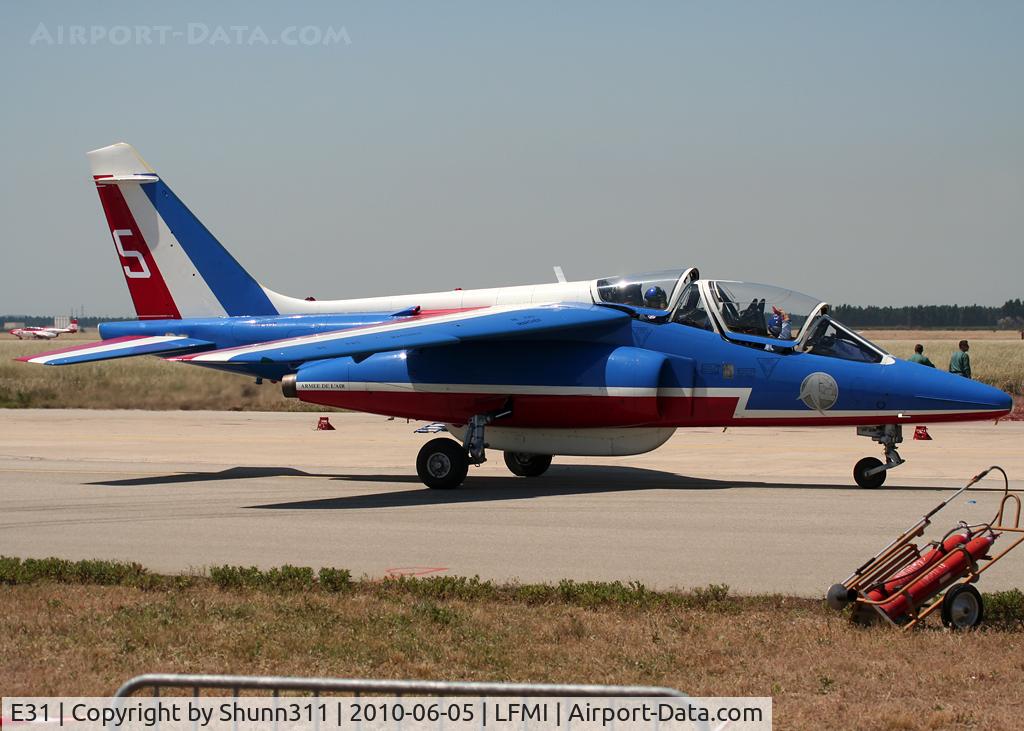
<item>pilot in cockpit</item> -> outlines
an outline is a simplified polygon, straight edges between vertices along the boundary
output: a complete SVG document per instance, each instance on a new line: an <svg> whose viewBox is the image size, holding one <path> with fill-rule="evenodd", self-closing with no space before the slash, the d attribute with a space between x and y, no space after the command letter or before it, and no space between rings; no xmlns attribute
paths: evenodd
<svg viewBox="0 0 1024 731"><path fill-rule="evenodd" d="M644 295L644 306L649 309L664 310L668 308L668 299L664 289L656 285L647 289Z"/></svg>
<svg viewBox="0 0 1024 731"><path fill-rule="evenodd" d="M780 308L773 306L772 309L773 314L769 319L767 328L770 335L778 339L788 340L792 340L792 332L790 318L789 314Z"/></svg>

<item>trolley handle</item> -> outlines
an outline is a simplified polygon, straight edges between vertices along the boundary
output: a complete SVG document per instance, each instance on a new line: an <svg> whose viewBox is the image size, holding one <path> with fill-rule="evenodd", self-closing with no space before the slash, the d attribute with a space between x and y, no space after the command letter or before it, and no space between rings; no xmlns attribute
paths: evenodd
<svg viewBox="0 0 1024 731"><path fill-rule="evenodd" d="M923 516L920 520L905 531L859 567L842 583L846 585L859 577L877 560L891 550L918 537L923 535L924 531L931 523L931 518L964 492L987 476L992 470L997 470L1002 474L1004 481L1004 502L1010 493L1008 476L1001 466L993 465L974 476L964 485ZM1003 507L1001 502L1000 508L991 524L996 524L1001 522ZM1018 524L1019 522L1019 508L1018 510Z"/></svg>

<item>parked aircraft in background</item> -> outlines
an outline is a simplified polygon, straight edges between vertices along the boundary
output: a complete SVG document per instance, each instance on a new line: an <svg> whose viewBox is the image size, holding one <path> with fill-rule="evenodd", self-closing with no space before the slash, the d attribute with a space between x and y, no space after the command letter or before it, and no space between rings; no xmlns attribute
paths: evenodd
<svg viewBox="0 0 1024 731"><path fill-rule="evenodd" d="M20 339L53 339L64 333L75 333L79 331L77 319L71 319L68 328L48 327L27 327L15 328L8 331L11 335L14 335Z"/></svg>
<svg viewBox="0 0 1024 731"><path fill-rule="evenodd" d="M1000 418L1011 410L1011 397L996 388L897 359L832 318L828 303L781 287L701 278L696 268L570 282L330 301L294 299L264 288L235 260L130 146L121 142L89 153L94 179L139 321L100 324L102 342L21 358L29 362L60 365L147 354L283 383L284 395L311 403L432 422L428 430L446 429L452 436L435 438L423 445L417 460L418 475L431 488L451 488L463 483L470 464L484 462L487 448L501 450L512 473L524 476L542 475L555 455L631 455L650 451L665 443L677 428L717 426L849 426L882 445L885 462L869 456L856 464L853 478L863 487L877 487L901 460L902 424ZM825 441L817 440L812 449L821 456Z"/></svg>

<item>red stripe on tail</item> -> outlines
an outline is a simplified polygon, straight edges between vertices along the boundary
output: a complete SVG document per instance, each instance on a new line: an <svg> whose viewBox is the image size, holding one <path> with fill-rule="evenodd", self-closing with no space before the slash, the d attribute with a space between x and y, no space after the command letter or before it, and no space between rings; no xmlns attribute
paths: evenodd
<svg viewBox="0 0 1024 731"><path fill-rule="evenodd" d="M118 254L124 275L139 319L180 319L180 313L139 228L118 185L98 184L97 188L101 202Z"/></svg>

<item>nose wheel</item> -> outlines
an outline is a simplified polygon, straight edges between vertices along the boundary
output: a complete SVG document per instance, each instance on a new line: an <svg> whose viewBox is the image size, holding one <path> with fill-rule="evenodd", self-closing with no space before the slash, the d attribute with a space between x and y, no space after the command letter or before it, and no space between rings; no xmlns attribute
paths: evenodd
<svg viewBox="0 0 1024 731"><path fill-rule="evenodd" d="M856 484L862 488L872 489L880 487L885 481L888 470L892 469L901 465L905 462L898 453L897 445L903 441L901 424L864 427L857 427L857 436L866 436L883 446L885 462L873 457L867 457L858 461L854 467L853 474Z"/></svg>
<svg viewBox="0 0 1024 731"><path fill-rule="evenodd" d="M862 488L871 489L880 487L885 482L886 474L883 464L879 459L872 457L867 457L858 461L854 467L853 473L856 484Z"/></svg>

